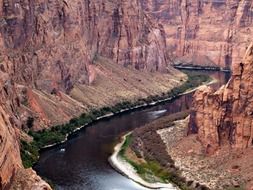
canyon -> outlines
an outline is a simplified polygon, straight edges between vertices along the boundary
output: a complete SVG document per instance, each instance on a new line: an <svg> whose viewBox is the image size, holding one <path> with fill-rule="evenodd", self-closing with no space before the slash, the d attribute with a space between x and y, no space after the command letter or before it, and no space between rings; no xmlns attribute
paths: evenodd
<svg viewBox="0 0 253 190"><path fill-rule="evenodd" d="M188 135L197 134L199 140L205 148L206 153L212 155L223 145L231 145L235 148L242 150L252 147L253 136L252 129L251 97L252 93L251 69L253 62L253 47L249 46L253 32L253 4L251 0L212 0L208 1L194 0L132 0L57 0L53 1L47 0L0 0L0 153L0 189L52 189L31 169L24 169L20 155L20 140L31 142L32 138L26 134L29 130L38 131L62 124L91 110L107 106L111 106L123 101L134 101L139 99L162 94L180 85L187 80L187 76L171 66L184 63L189 65L214 66L233 70L233 75L228 84L216 92L208 87L204 87L195 94L194 107L191 113ZM243 60L243 55L248 47L247 54Z"/></svg>
<svg viewBox="0 0 253 190"><path fill-rule="evenodd" d="M253 155L252 132L252 84L253 44L250 44L241 62L234 65L232 75L227 83L216 90L212 87L204 85L200 86L194 94L192 103L186 111L181 109L180 117L171 119L172 115L165 116L138 129L134 130L130 149L138 159L144 159L148 161L155 161L160 164L175 176L172 180L178 179L175 182L187 189L211 189L215 190L234 189L239 189L252 190L253 186L253 167L251 160Z"/></svg>
<svg viewBox="0 0 253 190"><path fill-rule="evenodd" d="M205 147L207 153L213 154L220 146L228 145L232 145L233 148L242 149L250 148L253 146L252 121L252 88L253 80L252 82L253 49L253 45L251 44L248 49L246 54L242 62L233 68L233 73L229 82L217 91L215 91L210 88L205 86L196 92L194 96L193 106L189 128L189 134L197 133L199 139Z"/></svg>
<svg viewBox="0 0 253 190"><path fill-rule="evenodd" d="M23 169L20 156L20 139L30 142L33 140L25 133L31 130L39 130L65 122L83 113L96 108L113 105L124 100L133 100L159 94L180 84L187 79L185 75L177 71L168 65L167 56L165 52L166 48L165 33L162 27L153 22L141 9L138 1L131 1L123 0L119 1L83 0L30 1L0 0L0 114L0 189L50 189L49 185L44 182L30 169Z"/></svg>
<svg viewBox="0 0 253 190"><path fill-rule="evenodd" d="M252 12L253 4L251 0L171 0L142 0L141 2L145 12L153 18L162 23L165 29L166 36L168 47L168 55L170 55L171 62L177 65L183 64L203 66L213 66L217 65L223 68L228 69L232 68L232 66L240 63L243 57L247 47L250 43L253 32L253 14Z"/></svg>
<svg viewBox="0 0 253 190"><path fill-rule="evenodd" d="M163 128L157 132L166 146L167 153L174 162L174 165L181 171L181 175L186 179L187 183L196 187L196 183L203 185L211 189L239 189L252 190L253 186L253 168L250 159L253 155L252 142L252 86L253 43L248 48L240 64L236 64L233 68L233 73L227 84L216 90L208 86L202 86L194 93L192 105L190 111L190 116L183 120L174 122L173 128Z"/></svg>

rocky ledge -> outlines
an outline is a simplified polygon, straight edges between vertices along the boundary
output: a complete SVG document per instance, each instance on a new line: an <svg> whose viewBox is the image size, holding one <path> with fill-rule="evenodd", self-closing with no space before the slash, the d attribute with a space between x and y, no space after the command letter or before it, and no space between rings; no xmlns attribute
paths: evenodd
<svg viewBox="0 0 253 190"><path fill-rule="evenodd" d="M253 94L253 80L252 76L253 72L253 45L250 45L242 62L234 66L232 76L228 83L217 91L215 91L208 87L204 87L195 93L194 97L193 108L191 114L188 134L193 134L197 133L199 139L205 148L206 152L210 154L214 153L220 147L224 145L231 145L231 147L243 150L253 147L253 116L252 112L253 108L252 98Z"/></svg>
<svg viewBox="0 0 253 190"><path fill-rule="evenodd" d="M188 131L189 117L182 119L187 113L183 114L178 114L164 117L142 127L138 129L134 130L132 140L130 147L138 158L139 159L151 160L157 162L170 173L169 179L183 189L192 190L224 190L239 189L252 190L253 174L253 167L249 164L249 160L253 157L253 150L239 151L226 146L222 147L212 155L207 155L205 149L196 134L188 136Z"/></svg>
<svg viewBox="0 0 253 190"><path fill-rule="evenodd" d="M245 189L252 189L253 185L253 169L252 164L250 164L253 149L253 116L252 112L253 108L252 98L253 94L253 80L252 76L253 72L253 45L251 44L248 48L243 60L240 64L234 65L232 77L227 84L216 91L208 87L204 87L195 93L194 97L193 106L188 127L188 140L196 135L196 142L200 143L203 149L202 150L205 155L209 155L209 159L216 156L218 165L214 165L210 168L216 168L219 172L221 167L231 174L236 174L240 180L240 184L245 185Z"/></svg>
<svg viewBox="0 0 253 190"><path fill-rule="evenodd" d="M204 65L208 63L215 64L222 68L232 68L232 65L239 64L243 57L247 46L250 44L253 32L253 19L252 10L253 4L252 0L180 0L141 0L142 5L147 14L163 24L165 30L168 47L168 52L173 61L173 56L188 61L193 62L198 65Z"/></svg>
<svg viewBox="0 0 253 190"><path fill-rule="evenodd" d="M233 73L228 83L216 91L209 87L203 86L196 91L188 120L178 121L172 123L164 118L137 130L133 134L135 139L132 148L139 156L149 159L156 160L171 172L173 167L182 178L181 180L185 182L190 189L201 189L206 188L215 190L234 189L240 189L253 190L253 166L251 162L253 154L253 116L252 112L253 108L252 98L253 94L253 77L253 45L249 46L242 62L233 66Z"/></svg>
<svg viewBox="0 0 253 190"><path fill-rule="evenodd" d="M229 146L225 146L223 147L213 155L207 155L200 141L198 140L198 136L196 135L187 136L187 132L189 120L189 116L187 119L175 121L173 127L169 128L165 128L157 131L166 146L167 153L171 158L174 162L176 168L178 168L181 172L181 176L185 178L190 189L201 189L201 185L208 189L217 190L242 189L247 189L251 190L251 188L253 177L253 167L248 164L248 160L253 156L253 149L246 152L234 150L231 150Z"/></svg>

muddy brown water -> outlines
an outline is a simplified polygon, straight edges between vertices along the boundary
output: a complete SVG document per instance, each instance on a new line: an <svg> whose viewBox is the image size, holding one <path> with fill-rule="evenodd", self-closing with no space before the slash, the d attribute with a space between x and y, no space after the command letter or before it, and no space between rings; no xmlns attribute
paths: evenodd
<svg viewBox="0 0 253 190"><path fill-rule="evenodd" d="M108 162L108 159L113 152L113 148L123 134L161 117L174 113L188 109L191 105L192 99L192 93L178 97L172 101L168 101L155 106L125 113L108 118L94 123L78 132L77 134L73 134L67 142L59 146L43 151L38 162L34 168L39 175L50 180L55 186L55 190L148 190L115 171ZM226 83L230 74L218 71L190 71L192 72L205 73L216 78L219 82L212 85L215 89Z"/></svg>

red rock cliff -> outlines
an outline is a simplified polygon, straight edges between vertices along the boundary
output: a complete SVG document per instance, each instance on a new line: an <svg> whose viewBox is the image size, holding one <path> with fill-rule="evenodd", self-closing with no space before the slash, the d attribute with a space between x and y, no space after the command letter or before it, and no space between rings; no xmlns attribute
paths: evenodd
<svg viewBox="0 0 253 190"><path fill-rule="evenodd" d="M20 157L19 139L21 130L21 123L19 113L20 102L17 96L16 91L15 84L11 77L5 70L1 64L0 75L0 137L0 189L37 189L42 189L49 190L51 189L48 184L47 184L30 169L27 170L23 169ZM18 183L19 185L12 187L13 180L21 179L16 177L21 174L25 174L28 176L23 176L23 179L21 183Z"/></svg>
<svg viewBox="0 0 253 190"><path fill-rule="evenodd" d="M147 13L148 13L160 21L164 25L166 33L168 45L168 51L178 57L186 56L185 57L188 62L190 58L201 65L210 60L222 67L231 67L231 65L240 63L245 51L251 40L251 37L253 33L253 16L252 12L253 4L251 0L211 0L207 1L201 0L142 0L142 4Z"/></svg>
<svg viewBox="0 0 253 190"><path fill-rule="evenodd" d="M17 168L21 167L21 163L19 151L19 143L18 136L16 128L15 120L18 120L15 116L15 111L13 110L17 103L13 94L12 80L6 81L2 80L2 76L9 77L5 75L0 71L1 75L1 79L0 84L1 88L0 93L1 97L0 102L0 153L1 151L0 158L0 189L4 188L4 184L7 184L16 171Z"/></svg>
<svg viewBox="0 0 253 190"><path fill-rule="evenodd" d="M198 133L198 138L206 148L207 152L213 152L220 146L227 144L231 144L234 148L244 149L249 147L253 147L253 113L252 115L253 105L252 101L253 93L253 77L252 79L253 71L253 46L251 43L243 60L240 64L234 64L232 77L228 83L215 92L209 87L204 87L196 92L193 98L195 98L189 126L189 133Z"/></svg>
<svg viewBox="0 0 253 190"><path fill-rule="evenodd" d="M90 94L82 86L73 92L75 100L68 95L77 85L91 85L96 79L97 74L107 79L111 80L109 70L113 76L113 66L105 65L111 69L102 72L103 66L94 64L101 55L125 67L117 68L118 75L114 83L121 84L125 89L127 77L122 75L124 68L128 67L127 74L133 76L132 83L138 81L138 85L131 85L131 87L141 86L147 82L138 78L136 70L143 70L153 72L159 71L167 74L167 58L165 52L166 47L165 34L163 28L155 23L142 11L138 0L131 1L127 0L114 0L110 1L104 0L23 0L19 1L11 0L0 0L0 133L0 189L7 189L16 177L17 184L12 189L27 189L31 188L42 189L50 188L44 183L30 170L23 170L19 153L19 138L24 122L28 115L36 115L37 129L52 124L52 119L56 123L65 121L85 110L83 102L89 102L94 103ZM110 87L112 80L103 88L110 89L102 96L107 98L101 104L111 99L115 102L111 94L112 90L119 98L125 94ZM144 96L146 92L156 92L153 87L140 93L139 89L131 89L133 93ZM22 175L28 177L29 172L34 180L22 179ZM161 85L160 89L166 90L168 86ZM160 80L159 77L154 74L152 79ZM52 116L57 111L59 119ZM159 83L155 81L153 85L158 87ZM83 98L86 91L88 99ZM142 76L149 76L145 72ZM94 95L94 89L90 88ZM128 92L128 98L132 95ZM94 88L98 88L97 83Z"/></svg>
<svg viewBox="0 0 253 190"><path fill-rule="evenodd" d="M163 52L166 47L164 39L164 31L150 20L140 9L138 1L107 1L85 0L63 1L59 0L53 1L31 1L25 0L17 2L12 0L1 0L0 18L1 28L1 61L3 66L15 69L15 79L21 83L50 91L54 88L69 90L76 82L85 83L89 83L89 66L99 54L112 59L118 63L126 66L131 65L138 69L145 69L151 71L164 71L166 66L166 58Z"/></svg>

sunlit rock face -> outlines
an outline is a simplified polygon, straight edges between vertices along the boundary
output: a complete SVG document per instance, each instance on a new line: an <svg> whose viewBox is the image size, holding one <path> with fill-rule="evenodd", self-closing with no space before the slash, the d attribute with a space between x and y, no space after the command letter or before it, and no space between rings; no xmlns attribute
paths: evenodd
<svg viewBox="0 0 253 190"><path fill-rule="evenodd" d="M92 85L99 74L95 64L99 56L106 57L118 65L145 72L160 73L169 73L170 69L166 54L166 43L164 29L143 13L138 0L131 1L127 0L52 0L0 0L0 130L0 189L12 188L27 189L33 187L37 189L49 189L47 185L30 170L23 171L19 152L19 138L28 116L34 117L36 124L35 128L40 129L59 122L65 122L69 119L85 111L84 105L68 96L76 85ZM15 186L10 186L12 181L15 181ZM56 111L60 118L55 118ZM24 178L31 176L34 180ZM177 71L172 69L173 75Z"/></svg>
<svg viewBox="0 0 253 190"><path fill-rule="evenodd" d="M15 115L16 113L14 109L17 103L15 99L14 90L11 81L5 81L5 84L1 79L0 84L1 87L0 92L0 97L1 95L0 104L0 159L0 189L3 189L10 179L15 173L17 169L21 167L21 163L19 151L19 147L18 132L16 128L17 126L17 119ZM2 75L1 71L1 77L6 75Z"/></svg>
<svg viewBox="0 0 253 190"><path fill-rule="evenodd" d="M33 111L40 114L38 117L44 117L43 124L49 124L51 119L45 117L45 110L41 104L50 99L54 107L61 107L60 113L68 119L72 116L82 112L83 108L74 100L61 94L70 94L75 85L92 85L99 74L103 72L96 68L96 63L99 57L104 57L109 59L113 62L126 68L133 68L140 71L147 72L175 73L176 71L168 65L168 58L166 53L166 46L165 33L163 27L152 21L142 10L138 0L131 1L127 0L116 1L96 0L65 0L47 1L41 0L37 1L21 0L23 1L7 0L0 0L0 63L1 79L5 82L11 80L16 86L21 104L30 104L28 112ZM60 102L66 101L66 105ZM57 98L51 96L56 94Z"/></svg>
<svg viewBox="0 0 253 190"><path fill-rule="evenodd" d="M253 116L252 112L253 108L252 98L253 94L253 77L252 79L253 71L253 45L250 45L242 62L239 64L234 65L232 77L228 83L215 92L209 87L204 87L197 91L194 96L194 100L189 127L189 134L197 133L199 139L205 147L208 153L212 153L219 148L219 146L231 144L233 148L245 149L253 146Z"/></svg>
<svg viewBox="0 0 253 190"><path fill-rule="evenodd" d="M252 15L253 4L252 0L171 0L141 0L144 11L162 23L165 29L168 46L168 50L169 54L182 59L183 55L188 63L190 58L199 64L203 63L210 59L211 61L224 68L231 68L233 64L238 64L242 59L247 47L250 43L253 32L253 13Z"/></svg>
<svg viewBox="0 0 253 190"><path fill-rule="evenodd" d="M70 90L75 83L88 83L95 79L91 78L92 69L89 65L93 63L97 56L101 55L112 59L116 62L126 66L130 65L140 70L157 71L165 71L167 63L164 51L166 47L163 28L153 23L140 9L138 1L128 1L124 0L118 1L84 0L64 1L60 0L52 1L32 1L24 0L19 2L12 0L6 0L1 2L1 10L0 14L1 20L1 59L4 60L5 67L12 67L15 71L15 78L24 84L28 84L37 88L51 91L55 88L59 88L63 90Z"/></svg>

